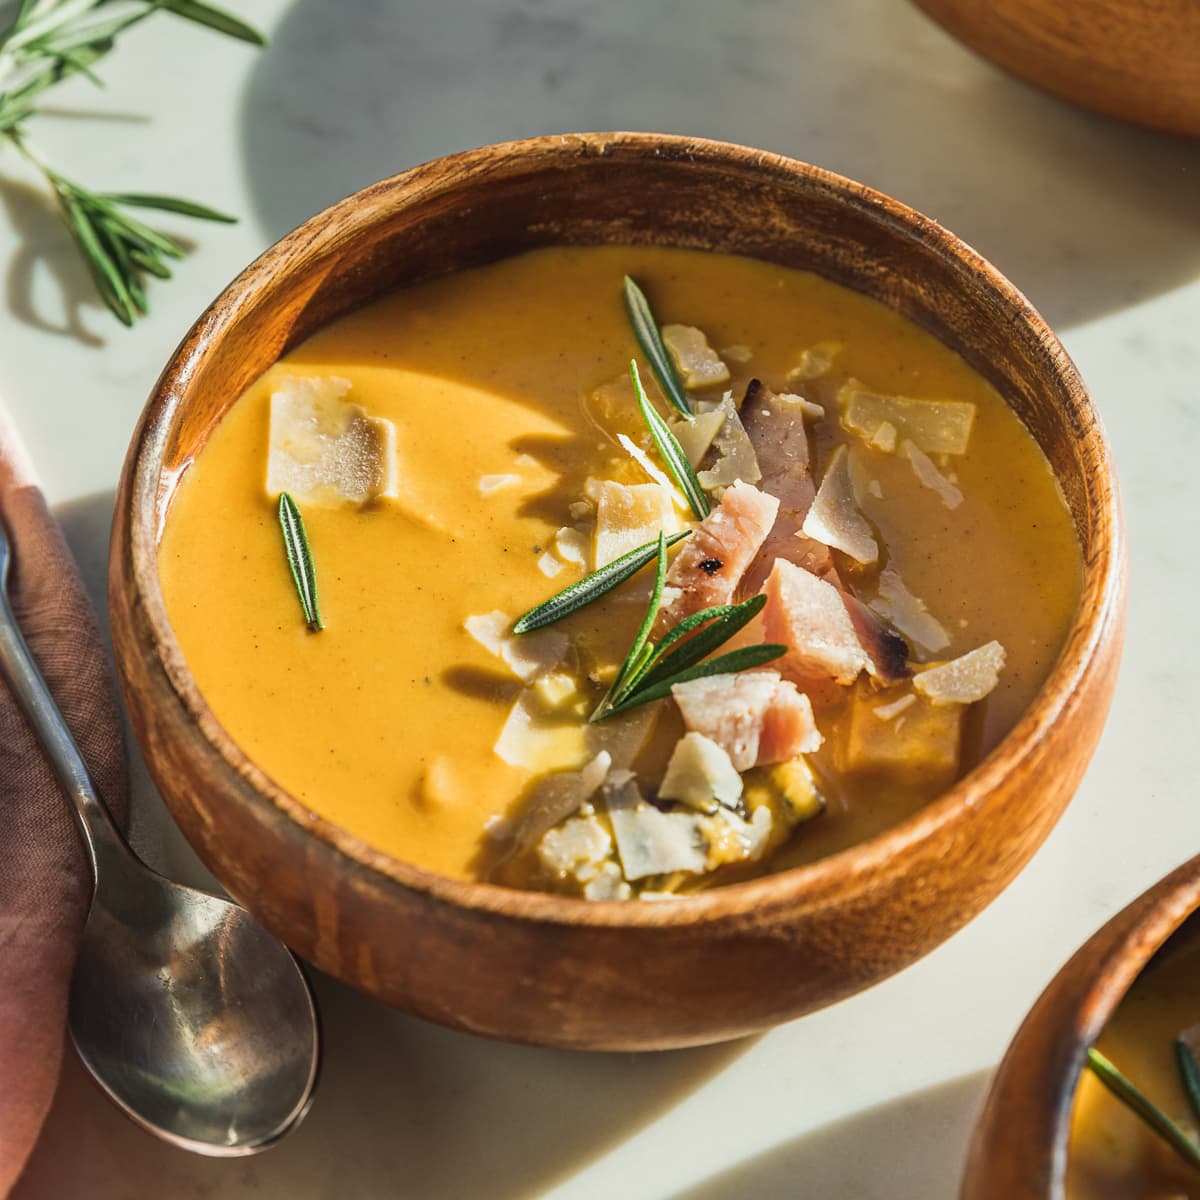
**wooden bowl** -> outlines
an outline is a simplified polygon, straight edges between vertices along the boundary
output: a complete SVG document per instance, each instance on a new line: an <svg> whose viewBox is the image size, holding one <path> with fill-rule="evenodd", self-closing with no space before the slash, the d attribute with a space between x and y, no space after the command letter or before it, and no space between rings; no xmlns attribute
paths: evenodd
<svg viewBox="0 0 1200 1200"><path fill-rule="evenodd" d="M112 625L120 676L138 740L169 809L216 877L282 939L324 970L391 1004L444 1024L504 1039L577 1048L646 1049L705 1043L751 1033L845 997L890 975L932 949L982 909L1020 870L1065 808L1099 735L1114 684L1123 626L1126 556L1116 487L1102 430L1077 373L1057 340L1020 294L980 257L933 222L883 195L817 168L751 149L679 137L621 133L540 138L453 155L379 183L315 217L269 250L227 289L187 335L155 388L133 439L117 500L110 573ZM1080 605L1060 660L1033 705L998 749L947 794L883 835L818 863L663 905L596 903L448 879L381 853L305 809L244 755L204 703L172 633L158 579L157 538L180 476L229 405L279 355L334 318L391 288L541 246L569 243L650 243L738 252L827 276L897 308L956 349L998 387L1041 443L1063 488L1082 543L1086 568Z"/></svg>
<svg viewBox="0 0 1200 1200"><path fill-rule="evenodd" d="M963 43L1011 73L1061 97L1098 112L1169 132L1200 136L1200 4L1192 0L988 0L914 0L923 9Z"/></svg>
<svg viewBox="0 0 1200 1200"><path fill-rule="evenodd" d="M1117 914L1082 946L1047 987L1021 1026L996 1073L974 1133L961 1194L964 1200L1062 1200L1073 1102L1087 1052L1153 955L1200 907L1200 860L1199 856L1184 864Z"/></svg>

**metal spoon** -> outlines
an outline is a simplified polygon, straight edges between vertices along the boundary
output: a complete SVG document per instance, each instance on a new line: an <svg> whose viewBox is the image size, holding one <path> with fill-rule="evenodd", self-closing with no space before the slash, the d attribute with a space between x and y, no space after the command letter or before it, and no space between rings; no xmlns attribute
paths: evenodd
<svg viewBox="0 0 1200 1200"><path fill-rule="evenodd" d="M298 1123L310 1104L319 1058L319 1033L312 993L293 956L243 909L229 901L166 880L145 866L124 841L91 781L85 763L22 637L6 591L11 548L0 522L0 670L23 709L74 808L93 871L93 896L70 993L69 1026L80 1058L116 1104L146 1130L178 1146L210 1155L242 1155L265 1149Z"/></svg>

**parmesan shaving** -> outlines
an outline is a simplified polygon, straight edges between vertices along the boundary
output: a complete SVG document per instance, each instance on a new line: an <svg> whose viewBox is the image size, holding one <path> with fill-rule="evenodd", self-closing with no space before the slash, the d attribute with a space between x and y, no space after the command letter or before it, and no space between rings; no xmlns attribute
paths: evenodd
<svg viewBox="0 0 1200 1200"><path fill-rule="evenodd" d="M964 501L963 493L941 473L931 459L910 440L901 442L900 453L909 460L918 479L922 485L934 491L939 497L947 509L954 510Z"/></svg>
<svg viewBox="0 0 1200 1200"><path fill-rule="evenodd" d="M464 624L465 631L478 643L508 666L515 676L524 682L529 682L552 670L561 662L567 651L568 635L557 630L542 630L519 636L510 635L512 620L499 609L490 613L467 618Z"/></svg>
<svg viewBox="0 0 1200 1200"><path fill-rule="evenodd" d="M801 526L803 535L840 550L862 564L875 563L878 558L878 547L869 524L856 507L850 475L850 456L845 446L839 446L832 457L813 502Z"/></svg>
<svg viewBox="0 0 1200 1200"><path fill-rule="evenodd" d="M661 328L662 338L678 370L686 388L693 389L718 385L729 381L730 373L727 366L710 346L704 333L696 327L669 323Z"/></svg>
<svg viewBox="0 0 1200 1200"><path fill-rule="evenodd" d="M687 510L688 504L670 478L652 462L648 456L631 438L624 434L617 434L617 441L643 470L650 479L668 492L676 506L683 510Z"/></svg>
<svg viewBox="0 0 1200 1200"><path fill-rule="evenodd" d="M503 488L515 485L520 483L521 477L515 474L489 474L480 477L478 481L478 489L481 495L487 496Z"/></svg>
<svg viewBox="0 0 1200 1200"><path fill-rule="evenodd" d="M950 639L944 627L928 611L923 601L909 591L894 568L885 567L880 576L878 596L871 606L877 613L886 619L907 638L928 653L936 653L949 645Z"/></svg>
<svg viewBox="0 0 1200 1200"><path fill-rule="evenodd" d="M985 698L997 685L999 673L1005 665L1006 655L1003 646L997 641L992 641L947 663L922 671L914 677L913 687L936 705L969 704Z"/></svg>
<svg viewBox="0 0 1200 1200"><path fill-rule="evenodd" d="M910 440L928 454L964 454L967 449L976 410L974 403L948 400L925 400L870 392L858 381L850 380L839 389L838 400L843 426L869 443L877 436L882 425L891 424L899 437Z"/></svg>

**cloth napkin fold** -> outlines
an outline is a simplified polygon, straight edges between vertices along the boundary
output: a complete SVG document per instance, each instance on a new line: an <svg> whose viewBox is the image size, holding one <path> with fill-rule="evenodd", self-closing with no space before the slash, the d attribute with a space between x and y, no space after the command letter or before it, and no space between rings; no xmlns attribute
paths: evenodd
<svg viewBox="0 0 1200 1200"><path fill-rule="evenodd" d="M0 679L0 1197L7 1196L33 1148L55 1092L64 1049L68 989L90 892L89 867L70 807L5 683ZM99 628L64 538L48 508L12 426L0 404L0 514L14 551L9 593L23 634L82 750L98 789L119 820L125 809L125 763L120 712Z"/></svg>

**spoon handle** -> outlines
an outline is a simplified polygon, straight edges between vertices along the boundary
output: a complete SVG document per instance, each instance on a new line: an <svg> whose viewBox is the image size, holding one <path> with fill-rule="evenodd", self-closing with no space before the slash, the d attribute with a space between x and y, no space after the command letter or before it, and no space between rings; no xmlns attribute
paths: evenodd
<svg viewBox="0 0 1200 1200"><path fill-rule="evenodd" d="M125 844L93 783L81 753L22 635L9 599L8 578L12 555L11 546L2 521L0 521L0 674L7 682L25 714L73 807L89 859L94 883L97 876L97 857L125 853Z"/></svg>

